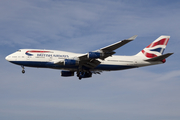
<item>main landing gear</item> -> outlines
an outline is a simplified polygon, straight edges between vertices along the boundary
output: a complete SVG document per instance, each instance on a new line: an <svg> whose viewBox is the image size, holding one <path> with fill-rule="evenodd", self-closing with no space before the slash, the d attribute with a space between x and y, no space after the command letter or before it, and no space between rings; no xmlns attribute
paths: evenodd
<svg viewBox="0 0 180 120"><path fill-rule="evenodd" d="M80 81L82 79L80 75L82 73L79 71L77 71L77 78L78 76Z"/></svg>
<svg viewBox="0 0 180 120"><path fill-rule="evenodd" d="M82 78L87 78L92 77L92 72L88 71L77 71L77 78L78 76L80 81Z"/></svg>
<svg viewBox="0 0 180 120"><path fill-rule="evenodd" d="M24 66L21 66L23 70L22 71L23 75L25 72L24 68L25 70Z"/></svg>

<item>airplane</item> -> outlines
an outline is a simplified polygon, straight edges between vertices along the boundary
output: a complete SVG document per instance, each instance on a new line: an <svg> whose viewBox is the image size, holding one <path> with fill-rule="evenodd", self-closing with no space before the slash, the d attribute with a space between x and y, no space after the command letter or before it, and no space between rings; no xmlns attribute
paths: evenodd
<svg viewBox="0 0 180 120"><path fill-rule="evenodd" d="M10 62L21 66L22 68L22 73L25 73L24 66L30 67L43 68L61 69L61 76L63 77L67 77L74 76L75 72L80 81L83 78L88 78L92 77L92 74L99 74L104 71L111 71L122 70L147 66L165 63L166 62L166 58L173 54L174 53L169 53L163 54L164 51L169 40L170 36L167 36L163 35L158 38L153 42L145 48L135 55L131 56L123 56L113 55L117 52L113 51L124 45L134 40L137 36L138 35L136 35L124 40L115 43L97 50L93 51L83 54L69 52L54 50L31 49L21 49L7 56L6 57L5 59Z"/></svg>

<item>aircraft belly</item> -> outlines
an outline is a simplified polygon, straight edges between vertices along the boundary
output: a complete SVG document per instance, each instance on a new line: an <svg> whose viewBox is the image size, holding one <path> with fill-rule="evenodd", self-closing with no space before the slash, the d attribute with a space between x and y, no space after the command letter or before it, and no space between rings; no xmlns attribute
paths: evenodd
<svg viewBox="0 0 180 120"><path fill-rule="evenodd" d="M19 65L21 65L29 67L33 67L46 68L61 69L73 70L78 68L78 66L66 66L54 64L53 62L44 62L30 61L10 61L13 63Z"/></svg>
<svg viewBox="0 0 180 120"><path fill-rule="evenodd" d="M10 61L15 64L20 65L31 67L41 67L45 68L47 63L49 62L44 62L30 61Z"/></svg>
<svg viewBox="0 0 180 120"><path fill-rule="evenodd" d="M35 67L46 68L61 69L73 70L77 70L78 68L78 66L66 66L54 64L53 62L45 62L29 61L10 61L15 64L20 65L31 67ZM116 70L121 70L125 69L136 68L136 66L126 65L113 65L105 64L101 64L99 65L92 70L103 70L107 71Z"/></svg>
<svg viewBox="0 0 180 120"><path fill-rule="evenodd" d="M105 64L101 64L99 65L94 69L99 70L105 70L109 71L114 70L121 70L125 69L136 68L137 66L121 65L109 65Z"/></svg>

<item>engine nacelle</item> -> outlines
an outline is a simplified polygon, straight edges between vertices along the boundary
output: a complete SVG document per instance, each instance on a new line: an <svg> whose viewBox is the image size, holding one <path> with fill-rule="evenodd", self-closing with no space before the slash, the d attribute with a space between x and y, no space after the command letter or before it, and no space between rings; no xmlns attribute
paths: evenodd
<svg viewBox="0 0 180 120"><path fill-rule="evenodd" d="M95 58L99 58L103 56L103 53L99 52L89 52L88 54L88 58L94 59Z"/></svg>
<svg viewBox="0 0 180 120"><path fill-rule="evenodd" d="M79 62L77 60L69 59L65 59L64 62L65 67L66 66L71 66L69 65L73 66L78 65Z"/></svg>
<svg viewBox="0 0 180 120"><path fill-rule="evenodd" d="M74 76L74 72L72 71L61 71L61 76L66 77Z"/></svg>

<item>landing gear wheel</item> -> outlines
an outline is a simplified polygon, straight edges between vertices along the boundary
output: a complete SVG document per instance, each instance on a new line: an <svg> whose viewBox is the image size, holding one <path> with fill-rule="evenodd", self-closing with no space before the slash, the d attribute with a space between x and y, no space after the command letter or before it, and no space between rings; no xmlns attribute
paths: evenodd
<svg viewBox="0 0 180 120"><path fill-rule="evenodd" d="M25 72L24 68L25 70L24 66L21 66L23 70L22 71L23 75Z"/></svg>
<svg viewBox="0 0 180 120"><path fill-rule="evenodd" d="M79 77L79 81L80 80L83 78Z"/></svg>
<svg viewBox="0 0 180 120"><path fill-rule="evenodd" d="M23 75L25 72L25 70L22 70Z"/></svg>

